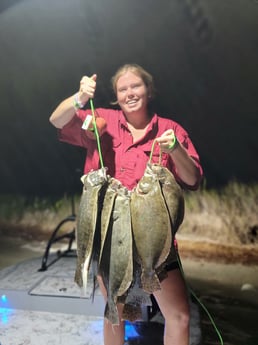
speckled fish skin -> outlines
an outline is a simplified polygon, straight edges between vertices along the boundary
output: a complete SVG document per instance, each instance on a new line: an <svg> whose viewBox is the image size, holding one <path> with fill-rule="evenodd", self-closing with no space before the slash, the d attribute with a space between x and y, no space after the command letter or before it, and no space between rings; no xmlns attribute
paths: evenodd
<svg viewBox="0 0 258 345"><path fill-rule="evenodd" d="M131 196L131 209L133 234L136 248L141 263L142 271L141 277L142 287L147 293L152 293L160 288L160 283L157 275L155 269L165 261L170 251L171 243L172 239L170 219L167 208L162 193L160 183L153 173L151 174L146 170L143 176L132 193Z"/></svg>
<svg viewBox="0 0 258 345"><path fill-rule="evenodd" d="M165 167L157 164L153 164L149 163L147 166L146 170L148 174L152 174L152 173L156 175L161 184L162 191L169 213L171 221L172 231L173 238L174 237L179 227L183 221L184 217L184 209L185 211L184 202L184 198L182 189L176 181L174 175Z"/></svg>
<svg viewBox="0 0 258 345"><path fill-rule="evenodd" d="M75 275L75 281L79 286L83 288L83 294L86 294L87 282L88 273L91 261L94 238L99 212L99 198L101 190L106 185L107 181L106 168L101 168L101 169L89 172L88 174L83 176L81 179L84 185L79 208L77 218L76 236L77 248L77 265Z"/></svg>
<svg viewBox="0 0 258 345"><path fill-rule="evenodd" d="M133 279L133 249L130 207L130 197L127 189L120 184L120 186L117 190L117 194L115 201L107 235L102 253L99 271L103 279L107 292L107 301L104 313L105 317L113 324L119 324L119 320L117 308L117 298L125 293L128 289Z"/></svg>
<svg viewBox="0 0 258 345"><path fill-rule="evenodd" d="M129 289L126 294L125 299L123 311L122 318L131 322L134 322L142 319L142 306L152 306L152 302L151 299L150 294L145 291L141 288L141 266L135 258L134 260L134 266L133 281Z"/></svg>

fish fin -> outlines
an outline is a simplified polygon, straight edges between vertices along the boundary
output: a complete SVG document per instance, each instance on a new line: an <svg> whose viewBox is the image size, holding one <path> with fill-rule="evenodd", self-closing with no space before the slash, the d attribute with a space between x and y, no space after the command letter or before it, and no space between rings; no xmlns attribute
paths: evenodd
<svg viewBox="0 0 258 345"><path fill-rule="evenodd" d="M143 269L141 276L142 289L148 293L152 294L154 291L159 290L161 289L160 282L158 277L155 271L147 272L144 270Z"/></svg>
<svg viewBox="0 0 258 345"><path fill-rule="evenodd" d="M83 265L82 270L82 292L84 296L87 296L87 287L88 277L89 261L89 259L91 258L87 257Z"/></svg>
<svg viewBox="0 0 258 345"><path fill-rule="evenodd" d="M119 325L119 321L118 310L116 304L112 302L111 303L108 301L105 306L104 315L104 317L110 321L113 325Z"/></svg>
<svg viewBox="0 0 258 345"><path fill-rule="evenodd" d="M98 283L96 275L94 275L93 279L93 283L92 298L92 304L94 302L95 292L98 286Z"/></svg>
<svg viewBox="0 0 258 345"><path fill-rule="evenodd" d="M84 175L82 175L80 179L83 185L85 182L85 180L87 176L85 173Z"/></svg>

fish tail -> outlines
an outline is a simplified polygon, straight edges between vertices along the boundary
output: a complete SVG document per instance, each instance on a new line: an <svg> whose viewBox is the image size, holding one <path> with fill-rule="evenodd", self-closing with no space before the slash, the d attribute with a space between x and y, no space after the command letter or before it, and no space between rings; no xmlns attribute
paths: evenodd
<svg viewBox="0 0 258 345"><path fill-rule="evenodd" d="M146 291L147 293L152 294L154 291L159 290L161 289L160 282L158 277L155 271L153 269L151 272L147 272L144 270L143 269L141 276L142 289Z"/></svg>
<svg viewBox="0 0 258 345"><path fill-rule="evenodd" d="M113 325L119 325L119 319L117 305L116 307L115 303L108 301L106 304L105 308L104 313L105 318L109 320Z"/></svg>

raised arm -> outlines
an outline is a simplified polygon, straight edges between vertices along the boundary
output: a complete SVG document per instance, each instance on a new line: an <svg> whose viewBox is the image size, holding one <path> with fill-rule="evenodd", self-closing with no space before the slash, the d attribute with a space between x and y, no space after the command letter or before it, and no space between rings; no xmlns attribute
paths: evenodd
<svg viewBox="0 0 258 345"><path fill-rule="evenodd" d="M94 97L96 87L96 83L97 75L95 74L91 77L85 76L81 78L79 91L75 94L69 97L61 102L50 116L49 121L57 128L61 128L65 125L74 117L76 110L83 107L87 103L89 99Z"/></svg>
<svg viewBox="0 0 258 345"><path fill-rule="evenodd" d="M166 153L170 154L176 167L178 175L183 182L189 186L197 187L200 182L201 178L201 174L198 168L196 163L192 157L190 157L187 151L177 140L172 129L169 129L163 133L163 135L158 138L157 137L157 141L160 145L161 150Z"/></svg>

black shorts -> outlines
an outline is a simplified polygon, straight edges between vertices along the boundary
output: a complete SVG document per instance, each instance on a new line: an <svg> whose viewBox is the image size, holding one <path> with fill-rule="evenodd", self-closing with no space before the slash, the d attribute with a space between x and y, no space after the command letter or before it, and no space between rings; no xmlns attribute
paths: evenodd
<svg viewBox="0 0 258 345"><path fill-rule="evenodd" d="M164 268L167 272L170 271L177 269L181 268L180 267L178 261L175 261L168 264L166 264Z"/></svg>

